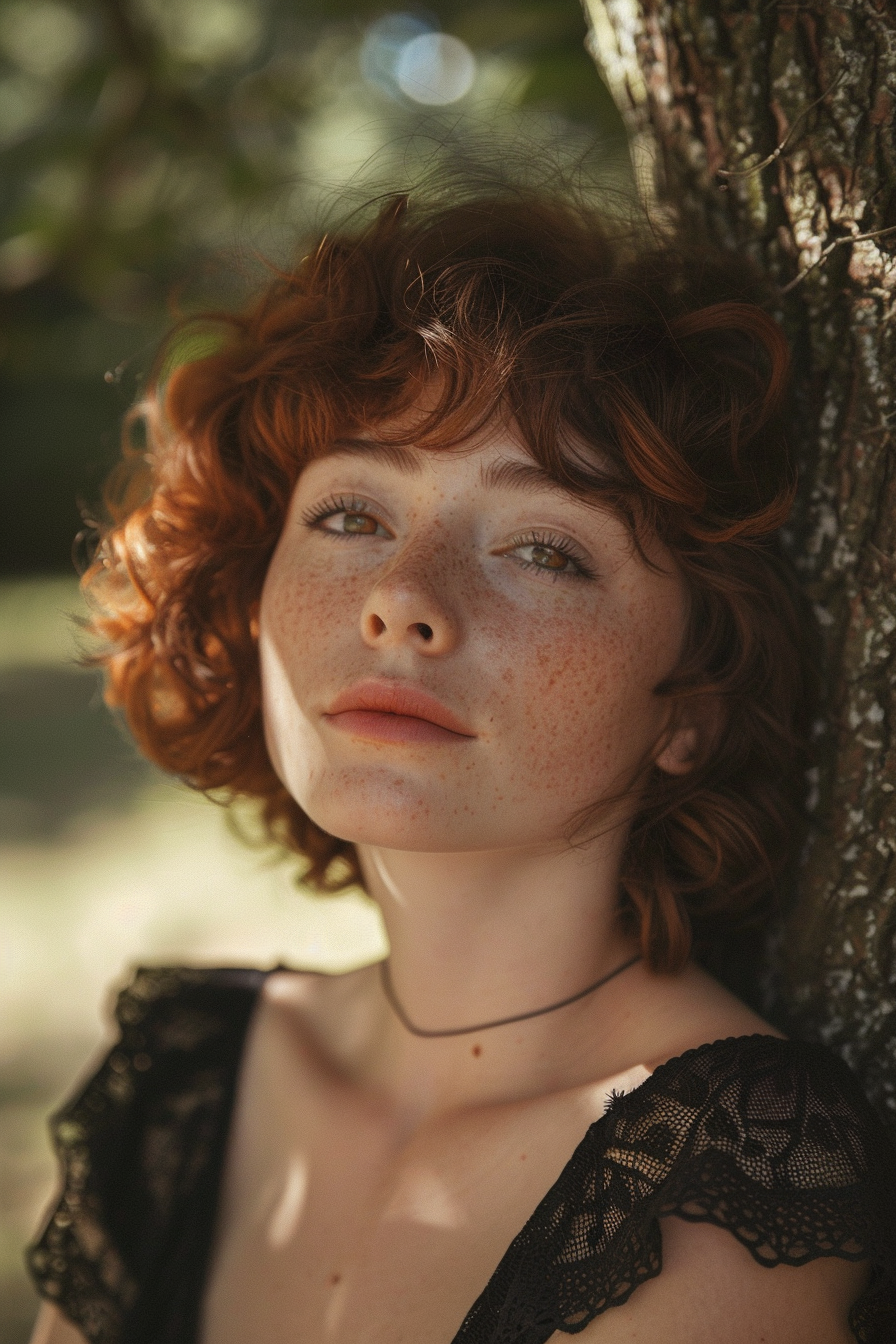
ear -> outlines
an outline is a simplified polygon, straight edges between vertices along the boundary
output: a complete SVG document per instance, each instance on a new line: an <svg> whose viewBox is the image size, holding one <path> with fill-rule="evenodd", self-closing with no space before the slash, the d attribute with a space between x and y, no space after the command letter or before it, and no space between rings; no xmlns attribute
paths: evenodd
<svg viewBox="0 0 896 1344"><path fill-rule="evenodd" d="M688 773L698 761L698 733L696 727L682 727L676 730L656 759L655 764L664 772L674 775L682 775Z"/></svg>
<svg viewBox="0 0 896 1344"><path fill-rule="evenodd" d="M655 760L656 766L670 775L685 775L708 757L718 739L722 724L721 705L717 698L706 696L682 705L674 716L672 729Z"/></svg>

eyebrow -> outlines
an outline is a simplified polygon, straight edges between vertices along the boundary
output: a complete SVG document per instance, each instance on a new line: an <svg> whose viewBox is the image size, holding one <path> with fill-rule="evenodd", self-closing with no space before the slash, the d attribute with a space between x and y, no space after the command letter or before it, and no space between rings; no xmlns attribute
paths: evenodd
<svg viewBox="0 0 896 1344"><path fill-rule="evenodd" d="M483 488L511 488L530 494L548 491L567 501L580 498L575 492L563 486L535 461L526 462L511 458L501 458L482 468L480 477ZM370 457L384 461L403 474L418 475L423 469L419 453L399 444L368 438L345 438L334 441L333 450Z"/></svg>
<svg viewBox="0 0 896 1344"><path fill-rule="evenodd" d="M512 488L531 494L548 491L566 500L578 500L579 496L561 484L536 462L524 462L517 459L501 458L491 463L481 471L481 479L484 487Z"/></svg>
<svg viewBox="0 0 896 1344"><path fill-rule="evenodd" d="M422 463L418 455L402 445L369 438L341 438L333 442L331 451L369 457L382 460L403 474L416 475L422 471Z"/></svg>

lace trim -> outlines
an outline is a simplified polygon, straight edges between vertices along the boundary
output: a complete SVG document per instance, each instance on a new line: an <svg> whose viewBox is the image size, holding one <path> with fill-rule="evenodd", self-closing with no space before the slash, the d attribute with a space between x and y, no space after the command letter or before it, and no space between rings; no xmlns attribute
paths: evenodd
<svg viewBox="0 0 896 1344"><path fill-rule="evenodd" d="M119 1041L81 1091L51 1117L50 1128L61 1171L61 1195L40 1237L25 1255L40 1294L56 1303L92 1344L138 1344L138 1340L179 1344L190 1338L214 1216L218 1182L244 1035L264 975L263 971L141 968L117 999L116 1018L122 1030Z"/></svg>
<svg viewBox="0 0 896 1344"><path fill-rule="evenodd" d="M876 1266L874 1281L852 1309L851 1326L862 1344L886 1344L896 1338L896 1209L896 1156L849 1070L824 1049L757 1035L705 1045L665 1064L634 1092L614 1099L605 1117L593 1125L554 1187L515 1240L455 1338L454 1344L542 1344L556 1331L574 1334L610 1307L624 1303L641 1283L661 1272L660 1216L715 1223L735 1235L761 1265L800 1264L824 1256L871 1260Z"/></svg>

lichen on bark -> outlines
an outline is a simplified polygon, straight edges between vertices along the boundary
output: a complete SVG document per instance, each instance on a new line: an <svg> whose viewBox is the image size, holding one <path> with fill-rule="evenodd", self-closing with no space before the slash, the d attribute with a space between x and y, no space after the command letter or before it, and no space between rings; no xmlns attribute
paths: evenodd
<svg viewBox="0 0 896 1344"><path fill-rule="evenodd" d="M873 1101L896 1132L896 473L894 469L896 340L896 230L896 185L896 11L883 0L818 0L806 4L745 0L584 0L591 25L590 48L631 132L643 189L717 243L747 253L779 286L781 315L794 349L797 412L793 427L801 474L800 496L784 538L816 609L826 650L826 699L811 790L812 830L775 958L770 1011L800 1034L829 1043L858 1071Z"/></svg>

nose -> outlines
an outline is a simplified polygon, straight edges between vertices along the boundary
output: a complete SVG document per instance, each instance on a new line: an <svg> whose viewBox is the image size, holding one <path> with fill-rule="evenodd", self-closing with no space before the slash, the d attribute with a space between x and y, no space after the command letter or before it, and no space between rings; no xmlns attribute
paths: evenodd
<svg viewBox="0 0 896 1344"><path fill-rule="evenodd" d="M377 581L364 605L361 618L362 637L369 647L384 648L407 647L427 656L439 656L451 651L457 644L459 629L456 614L435 581L438 570L442 570L442 579L446 578L444 562L433 556L395 565Z"/></svg>

